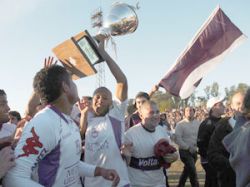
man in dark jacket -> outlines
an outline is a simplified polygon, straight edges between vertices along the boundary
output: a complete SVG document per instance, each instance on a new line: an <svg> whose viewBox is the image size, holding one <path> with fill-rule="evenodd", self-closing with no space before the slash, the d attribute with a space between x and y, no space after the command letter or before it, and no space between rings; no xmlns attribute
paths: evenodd
<svg viewBox="0 0 250 187"><path fill-rule="evenodd" d="M233 109L233 116L229 118L224 118L220 120L217 124L215 129L211 137L209 144L207 153L208 157L208 161L211 166L218 172L218 186L221 187L235 187L236 185L236 179L234 170L231 167L229 161L229 154L226 150L222 143L222 141L226 135L227 135L232 132L236 122L235 118L242 113L243 107L244 94L240 93L236 93L232 98L231 105L232 111Z"/></svg>
<svg viewBox="0 0 250 187"><path fill-rule="evenodd" d="M208 162L207 155L207 151L209 143L210 138L215 128L216 123L221 119L221 115L223 115L225 111L225 107L223 103L223 99L218 97L213 97L208 100L207 105L207 109L209 112L209 117L204 120L201 124L199 128L197 141L198 151L200 155L201 160L201 164L206 173L205 183L205 187L218 187L216 170L214 170Z"/></svg>

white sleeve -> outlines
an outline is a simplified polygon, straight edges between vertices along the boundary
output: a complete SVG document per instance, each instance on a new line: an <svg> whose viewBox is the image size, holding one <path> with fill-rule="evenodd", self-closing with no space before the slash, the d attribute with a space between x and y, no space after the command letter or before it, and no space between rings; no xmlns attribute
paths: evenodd
<svg viewBox="0 0 250 187"><path fill-rule="evenodd" d="M180 149L187 150L189 148L188 143L187 145L185 141L184 143L182 136L183 136L183 127L181 123L177 124L175 132L176 143L179 147Z"/></svg>
<svg viewBox="0 0 250 187"><path fill-rule="evenodd" d="M129 144L133 143L133 136L130 129L129 130L125 132L124 137L124 144Z"/></svg>
<svg viewBox="0 0 250 187"><path fill-rule="evenodd" d="M80 161L79 164L79 173L81 177L85 177L83 176L90 177L94 177L94 173L95 173L96 166L89 164L88 164L84 162Z"/></svg>
<svg viewBox="0 0 250 187"><path fill-rule="evenodd" d="M59 142L59 129L55 129L55 127L51 120L44 115L42 116L37 116L32 119L26 126L15 150L16 161L16 166L11 169L7 174L4 182L5 186L12 187L18 186L33 187L37 187L41 186L32 179L32 174L38 163L41 160L56 147Z"/></svg>
<svg viewBox="0 0 250 187"><path fill-rule="evenodd" d="M125 114L127 106L127 100L126 100L122 102L120 100L116 99L114 99L112 108L110 109L109 114L110 116L115 117L115 118L120 120L123 121L125 120Z"/></svg>

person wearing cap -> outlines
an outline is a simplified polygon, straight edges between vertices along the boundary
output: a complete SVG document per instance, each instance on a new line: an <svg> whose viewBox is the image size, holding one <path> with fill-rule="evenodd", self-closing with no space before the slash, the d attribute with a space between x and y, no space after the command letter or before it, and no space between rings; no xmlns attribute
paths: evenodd
<svg viewBox="0 0 250 187"><path fill-rule="evenodd" d="M184 119L177 123L177 125L175 131L175 137L176 143L179 147L179 150L180 158L184 165L184 168L182 173L180 177L178 187L184 187L187 179L189 176L190 182L192 187L199 187L198 179L195 164L197 160L197 136L200 123L199 121L194 118L195 113L195 109L192 107L186 107L184 111Z"/></svg>
<svg viewBox="0 0 250 187"><path fill-rule="evenodd" d="M207 153L208 162L217 172L218 186L221 187L235 187L236 185L236 178L235 173L230 164L229 159L230 154L229 153L225 148L222 142L225 136L232 132L234 128L236 121L237 116L242 114L243 110L243 106L244 94L240 92L238 92L233 95L230 106L233 111L233 115L231 117L227 117L223 118L217 122L216 127L212 134L210 139L208 148Z"/></svg>
<svg viewBox="0 0 250 187"><path fill-rule="evenodd" d="M209 99L206 106L207 106L207 110L209 114L209 117L204 120L201 124L198 131L198 135L197 142L198 152L200 155L201 164L206 173L205 183L204 187L216 187L218 186L216 170L213 169L208 162L207 155L207 151L209 143L210 138L216 126L216 124L221 118L225 111L225 107L223 103L223 99L219 97L214 97Z"/></svg>

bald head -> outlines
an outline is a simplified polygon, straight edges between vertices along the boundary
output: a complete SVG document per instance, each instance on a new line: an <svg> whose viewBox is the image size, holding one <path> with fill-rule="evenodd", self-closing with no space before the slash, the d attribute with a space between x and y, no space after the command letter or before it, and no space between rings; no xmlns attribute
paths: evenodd
<svg viewBox="0 0 250 187"><path fill-rule="evenodd" d="M245 94L241 92L238 92L234 94L231 101L231 108L232 108L234 112L238 112L242 113L243 111L243 103L245 95Z"/></svg>

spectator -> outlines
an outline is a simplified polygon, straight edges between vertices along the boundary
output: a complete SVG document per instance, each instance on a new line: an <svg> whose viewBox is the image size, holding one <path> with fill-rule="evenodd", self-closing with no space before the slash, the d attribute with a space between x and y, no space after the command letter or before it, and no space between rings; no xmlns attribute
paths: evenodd
<svg viewBox="0 0 250 187"><path fill-rule="evenodd" d="M249 159L250 152L250 148L249 150L250 144L249 138L250 136L250 89L248 89L246 93L246 95L244 99L244 111L243 115L247 120L247 122L243 125L237 129L235 129L229 134L224 138L223 143L226 149L230 154L229 161L236 174L236 187L245 187L250 186L250 171L249 167L250 157Z"/></svg>
<svg viewBox="0 0 250 187"><path fill-rule="evenodd" d="M234 115L229 118L223 118L218 122L214 131L210 139L210 140L207 153L208 155L208 161L211 166L218 172L218 183L219 187L235 187L236 183L235 173L231 167L229 161L229 154L223 145L222 142L225 136L232 132L236 122L235 117L242 113L243 108L243 104L244 94L240 93L237 93L233 95L231 103L231 107Z"/></svg>
<svg viewBox="0 0 250 187"><path fill-rule="evenodd" d="M9 122L12 124L18 125L16 124L21 120L21 116L19 112L15 111L9 111L8 115L9 119Z"/></svg>
<svg viewBox="0 0 250 187"><path fill-rule="evenodd" d="M195 111L194 108L190 107L186 107L184 111L184 114L185 118L177 124L175 131L175 136L177 145L179 146L179 150L180 158L184 165L184 169L180 177L178 187L184 187L188 176L192 187L197 187L199 186L195 164L197 160L197 138L198 130L200 123L196 120L194 118Z"/></svg>
<svg viewBox="0 0 250 187"><path fill-rule="evenodd" d="M217 177L217 173L215 169L209 164L207 157L207 152L210 139L211 136L216 126L216 124L221 118L221 117L225 112L225 107L223 103L223 99L218 97L213 97L208 100L207 105L207 109L209 112L209 117L204 120L201 124L199 128L198 134L197 145L199 150L198 151L200 155L201 164L206 173L205 183L205 187L216 187L218 186Z"/></svg>

